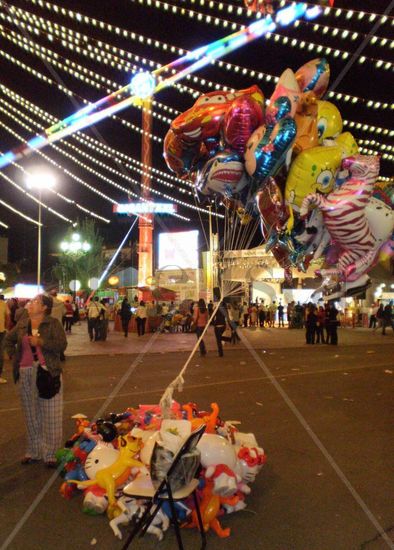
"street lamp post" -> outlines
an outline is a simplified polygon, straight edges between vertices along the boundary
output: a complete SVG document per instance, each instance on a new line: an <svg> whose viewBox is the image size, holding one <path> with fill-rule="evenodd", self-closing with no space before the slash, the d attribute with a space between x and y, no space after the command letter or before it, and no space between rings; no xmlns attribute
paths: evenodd
<svg viewBox="0 0 394 550"><path fill-rule="evenodd" d="M70 240L63 240L60 244L60 248L64 253L69 255L73 258L74 262L75 277L74 284L74 289L70 289L74 291L74 299L75 301L77 289L76 286L77 279L76 264L76 260L81 256L91 250L91 244L85 240L86 241L81 242L81 236L77 233L73 233Z"/></svg>
<svg viewBox="0 0 394 550"><path fill-rule="evenodd" d="M28 175L26 182L27 188L38 190L38 241L37 250L38 248L37 257L37 291L39 292L41 281L41 250L42 228L42 204L41 202L42 190L52 188L55 184L55 179L52 173L46 172L36 172Z"/></svg>

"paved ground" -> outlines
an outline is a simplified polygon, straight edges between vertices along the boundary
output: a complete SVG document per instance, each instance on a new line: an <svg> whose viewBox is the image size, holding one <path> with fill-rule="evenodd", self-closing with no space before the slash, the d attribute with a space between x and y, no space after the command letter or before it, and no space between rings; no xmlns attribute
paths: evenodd
<svg viewBox="0 0 394 550"><path fill-rule="evenodd" d="M393 539L394 531L392 458L393 454L393 406L394 338L392 333L385 337L362 329L342 329L339 347L321 345L305 346L303 331L282 329L250 330L241 331L246 342L251 344L252 354L241 344L236 347L225 345L225 358L217 359L212 334L207 337L208 353L206 358L194 357L186 374L184 392L175 396L181 401L193 400L205 409L215 400L220 404L222 418L240 420L242 429L254 433L268 454L268 462L252 487L247 510L221 519L222 525L232 527L231 538L222 540L210 532L208 539L208 549L225 550L376 550L388 547L372 522L377 521ZM0 548L38 495L42 498L8 547L13 550L81 549L86 548L119 549L122 544L113 537L105 517L88 517L81 512L81 497L65 502L58 493L60 481L40 465L25 467L19 466L18 459L23 452L23 421L14 385L0 385ZM111 332L107 343L89 343L83 324L70 338L64 381L65 395L64 425L66 435L73 433L72 413L83 412L90 416L95 415L124 373L133 365L133 373L110 404L106 404L106 411L122 411L126 406L157 402L166 386L179 371L195 341L195 336L179 334L139 338L134 334L128 339ZM132 548L174 550L176 545L173 533L169 531L161 544L149 534ZM193 550L199 548L198 533L187 530L184 534L185 548ZM334 470L333 459L343 481ZM10 367L6 364L5 375L9 376Z"/></svg>

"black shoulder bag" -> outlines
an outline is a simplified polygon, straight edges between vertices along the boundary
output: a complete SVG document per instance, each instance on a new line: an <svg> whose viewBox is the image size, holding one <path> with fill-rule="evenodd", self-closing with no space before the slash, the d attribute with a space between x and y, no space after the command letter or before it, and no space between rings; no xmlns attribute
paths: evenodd
<svg viewBox="0 0 394 550"><path fill-rule="evenodd" d="M61 382L60 375L52 376L50 372L46 369L41 366L38 358L36 346L30 345L33 356L34 362L37 366L36 385L39 393L39 397L45 399L50 399L54 397L60 390L61 386ZM31 324L29 321L28 328L28 335L31 336L32 335Z"/></svg>

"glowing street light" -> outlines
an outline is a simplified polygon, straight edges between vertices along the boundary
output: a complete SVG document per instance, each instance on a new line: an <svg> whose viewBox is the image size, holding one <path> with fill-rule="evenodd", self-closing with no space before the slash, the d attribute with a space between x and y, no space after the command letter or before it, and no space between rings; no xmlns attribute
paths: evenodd
<svg viewBox="0 0 394 550"><path fill-rule="evenodd" d="M75 232L71 234L70 240L63 240L59 245L62 252L73 257L74 257L74 263L76 268L76 259L82 255L90 251L92 247L88 241L81 241L81 235ZM76 279L76 275L74 280L69 282L69 287L75 294L80 287L80 282Z"/></svg>
<svg viewBox="0 0 394 550"><path fill-rule="evenodd" d="M42 189L48 189L53 188L56 182L55 178L53 174L49 172L38 171L33 173L28 174L26 181L26 186L30 189L38 191L38 241L37 264L37 289L41 288L40 287L41 281L41 234L42 230L41 215L41 205L42 207L41 199Z"/></svg>

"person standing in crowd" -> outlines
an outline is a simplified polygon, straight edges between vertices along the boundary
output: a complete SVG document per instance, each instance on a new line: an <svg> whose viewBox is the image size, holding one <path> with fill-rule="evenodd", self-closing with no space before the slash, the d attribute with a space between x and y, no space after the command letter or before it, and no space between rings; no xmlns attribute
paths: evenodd
<svg viewBox="0 0 394 550"><path fill-rule="evenodd" d="M316 332L316 343L325 343L324 335L325 315L325 311L323 307L319 306L318 310L316 313L317 317Z"/></svg>
<svg viewBox="0 0 394 550"><path fill-rule="evenodd" d="M52 299L53 305L51 315L54 318L58 320L63 328L63 320L65 317L66 308L65 307L64 302L57 297L57 291L54 289L48 292ZM62 351L60 354L60 360L65 362L66 358L64 352Z"/></svg>
<svg viewBox="0 0 394 550"><path fill-rule="evenodd" d="M21 464L27 465L43 459L46 466L52 468L56 467L55 452L62 446L63 438L62 432L63 384L60 376L60 386L57 386L58 392L50 398L40 398L36 383L38 365L42 366L53 377L59 377L62 372L60 361L60 353L64 351L67 345L65 333L59 321L51 316L53 301L51 297L41 294L29 302L26 307L28 315L23 315L17 325L6 335L5 346L8 353L13 359L13 370L15 383L19 381L19 385L22 408L27 430L27 444L25 456L21 460Z"/></svg>
<svg viewBox="0 0 394 550"><path fill-rule="evenodd" d="M74 315L74 311L72 305L69 300L66 300L64 305L65 307L65 332L69 334L71 334L71 329L73 321Z"/></svg>
<svg viewBox="0 0 394 550"><path fill-rule="evenodd" d="M266 308L264 302L264 300L262 300L258 308L258 316L259 324L260 328L264 328L264 325L266 317Z"/></svg>
<svg viewBox="0 0 394 550"><path fill-rule="evenodd" d="M124 337L128 337L129 326L129 322L132 316L132 314L129 302L127 297L125 297L122 302L121 307L119 313L121 320L122 328L124 335Z"/></svg>
<svg viewBox="0 0 394 550"><path fill-rule="evenodd" d="M214 301L210 300L207 306L209 319L211 317L213 312L214 306L213 302Z"/></svg>
<svg viewBox="0 0 394 550"><path fill-rule="evenodd" d="M0 294L0 384L8 383L6 379L2 377L3 368L4 364L4 339L6 334L6 330L8 311L9 311L6 303L3 294Z"/></svg>
<svg viewBox="0 0 394 550"><path fill-rule="evenodd" d="M377 319L376 315L379 307L377 303L374 303L371 308L371 312L369 320L369 328L376 329Z"/></svg>
<svg viewBox="0 0 394 550"><path fill-rule="evenodd" d="M337 317L339 312L335 307L334 301L329 305L328 314L328 333L329 337L326 342L332 345L338 345L338 339L337 330L339 323Z"/></svg>
<svg viewBox="0 0 394 550"><path fill-rule="evenodd" d="M226 329L226 321L228 321L228 315L225 303L221 302L212 320L212 324L214 327L215 336L217 344L218 352L219 357L223 357L223 347L222 342L225 341L231 342L231 338L225 338L223 335Z"/></svg>
<svg viewBox="0 0 394 550"><path fill-rule="evenodd" d="M391 304L387 304L384 308L382 316L382 335L386 335L386 327L390 325L394 332L394 324L392 310L392 306Z"/></svg>
<svg viewBox="0 0 394 550"><path fill-rule="evenodd" d="M142 336L145 334L145 330L147 315L147 311L144 300L141 300L138 307L136 312L136 316L137 330L138 336Z"/></svg>
<svg viewBox="0 0 394 550"><path fill-rule="evenodd" d="M270 321L269 325L272 329L273 328L275 327L275 323L277 308L276 301L273 301L269 307L270 309Z"/></svg>
<svg viewBox="0 0 394 550"><path fill-rule="evenodd" d="M287 313L288 327L289 329L294 328L294 311L295 303L296 302L292 301L288 304L287 309Z"/></svg>
<svg viewBox="0 0 394 550"><path fill-rule="evenodd" d="M249 314L249 310L248 306L246 302L244 302L242 308L242 312L243 326L245 329L248 325Z"/></svg>
<svg viewBox="0 0 394 550"><path fill-rule="evenodd" d="M324 325L326 333L325 343L328 344L330 343L330 335L329 322L330 310L330 306L328 302L324 304L325 316L325 320Z"/></svg>
<svg viewBox="0 0 394 550"><path fill-rule="evenodd" d="M281 302L279 302L278 309L278 325L280 329L281 325L284 329L284 307Z"/></svg>
<svg viewBox="0 0 394 550"><path fill-rule="evenodd" d="M252 303L251 302L250 311L250 326L256 327L257 325L258 316L257 311L258 311L257 308L256 304Z"/></svg>
<svg viewBox="0 0 394 550"><path fill-rule="evenodd" d="M201 298L198 302L197 306L195 306L193 314L193 322L196 328L196 334L198 340L203 332L208 322L209 317L208 316L208 311L204 300ZM203 339L201 339L199 344L200 354L201 356L205 356L207 352L206 353L206 348Z"/></svg>
<svg viewBox="0 0 394 550"><path fill-rule="evenodd" d="M308 309L308 313L307 313L305 325L306 331L306 344L315 344L315 337L317 322L318 318L315 312L315 307L311 304Z"/></svg>
<svg viewBox="0 0 394 550"><path fill-rule="evenodd" d="M97 296L92 300L90 301L87 314L88 318L88 330L90 341L98 341L100 338L100 325L99 327L100 317L103 312L103 307L99 301L99 297Z"/></svg>

